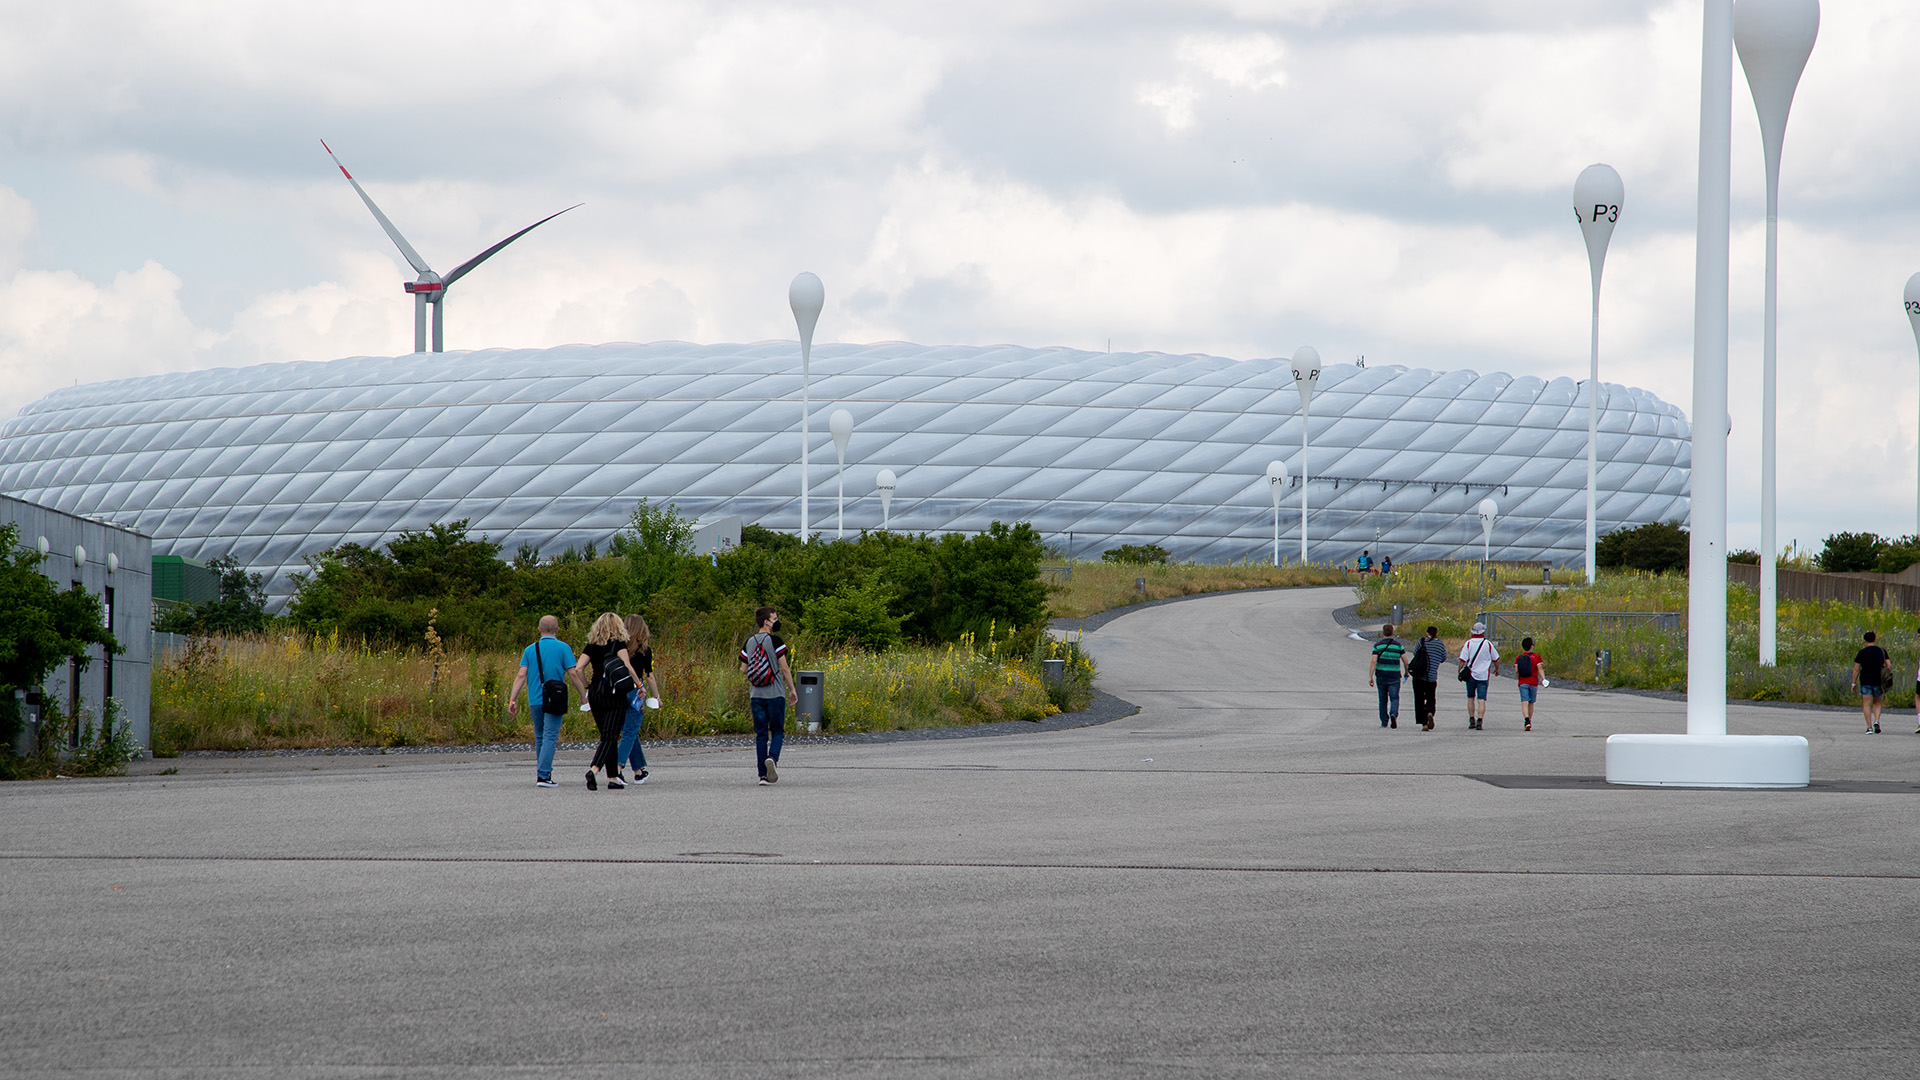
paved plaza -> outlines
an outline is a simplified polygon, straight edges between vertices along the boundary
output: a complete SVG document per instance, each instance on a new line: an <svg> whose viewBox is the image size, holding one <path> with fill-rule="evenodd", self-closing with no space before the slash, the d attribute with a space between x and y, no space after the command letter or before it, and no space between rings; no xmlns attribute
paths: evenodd
<svg viewBox="0 0 1920 1080"><path fill-rule="evenodd" d="M1337 1077L1906 1076L1920 1065L1920 739L1906 713L1875 738L1848 711L1733 706L1731 730L1808 736L1816 789L1784 792L1617 789L1599 783L1607 733L1683 731L1682 704L1629 694L1545 691L1534 733L1522 734L1512 682L1496 682L1485 733L1468 733L1457 683L1443 682L1439 731L1380 730L1364 671L1368 650L1331 619L1351 591L1318 588L1205 597L1128 613L1086 635L1105 689L1141 711L1105 725L1027 735L791 748L776 787L756 787L750 749L660 749L644 788L587 793L576 754L558 790L535 789L528 755L495 753L181 760L137 763L132 778L0 785L1 1077Z"/></svg>

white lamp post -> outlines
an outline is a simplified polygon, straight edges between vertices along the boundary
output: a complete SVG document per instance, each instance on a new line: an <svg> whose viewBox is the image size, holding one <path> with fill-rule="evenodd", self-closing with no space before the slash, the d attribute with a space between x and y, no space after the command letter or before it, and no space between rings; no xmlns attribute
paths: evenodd
<svg viewBox="0 0 1920 1080"><path fill-rule="evenodd" d="M1761 439L1761 554L1759 592L1758 660L1763 667L1776 665L1777 542L1776 537L1776 372L1778 201L1779 173L1784 132L1792 99L1817 35L1820 12L1818 0L1739 0L1734 9L1733 38L1753 97L1762 134L1766 174L1765 277Z"/></svg>
<svg viewBox="0 0 1920 1080"><path fill-rule="evenodd" d="M824 288L820 279L811 272L801 272L790 283L789 300L800 337L802 360L802 437L800 483L800 540L807 543L809 532L809 489L808 462L810 435L809 424L810 402L809 396L810 350L815 329L824 305Z"/></svg>
<svg viewBox="0 0 1920 1080"><path fill-rule="evenodd" d="M892 470L882 468L876 476L876 489L882 502L883 512L882 531L888 530L890 523L890 504L897 485L897 477Z"/></svg>
<svg viewBox="0 0 1920 1080"><path fill-rule="evenodd" d="M844 469L846 453L853 430L853 417L847 409L837 409L829 416L829 428L835 446L838 465L837 520L837 538L844 539Z"/></svg>
<svg viewBox="0 0 1920 1080"><path fill-rule="evenodd" d="M1498 510L1497 502L1489 497L1481 500L1477 507L1478 515L1483 535L1483 556L1481 570L1481 606L1485 607L1485 577L1487 565L1490 560L1490 540Z"/></svg>
<svg viewBox="0 0 1920 1080"><path fill-rule="evenodd" d="M1599 303L1604 262L1611 235L1623 202L1624 188L1618 173L1606 164L1593 164L1582 171L1574 186L1574 203L1589 255L1592 309L1588 390L1588 423L1585 546L1585 579L1590 586L1596 579L1597 520L1597 408L1599 340Z"/></svg>
<svg viewBox="0 0 1920 1080"><path fill-rule="evenodd" d="M1908 279L1904 291L1904 305L1916 338L1916 344L1920 347L1920 273L1916 273ZM1920 500L1917 500L1917 522L1920 522ZM1920 536L1920 527L1915 534Z"/></svg>
<svg viewBox="0 0 1920 1080"><path fill-rule="evenodd" d="M1699 422L1702 417L1726 416L1730 200L1730 169L1733 0L1704 0L1696 272L1688 639L1687 734L1614 734L1606 742L1606 777L1610 783L1707 787L1805 787L1811 779L1808 740L1798 736L1729 736L1726 732L1726 581L1727 427Z"/></svg>
<svg viewBox="0 0 1920 1080"><path fill-rule="evenodd" d="M1273 564L1276 568L1280 565L1279 548L1279 510L1281 489L1288 477L1287 470L1282 461L1274 460L1269 463L1266 469L1266 477L1269 483L1273 509Z"/></svg>
<svg viewBox="0 0 1920 1080"><path fill-rule="evenodd" d="M1292 357L1292 370L1301 399L1302 439L1301 484L1301 562L1303 567L1308 564L1309 552L1308 529L1308 451L1309 447L1308 424L1310 413L1310 400L1320 375L1321 365L1318 351L1311 346L1301 346Z"/></svg>

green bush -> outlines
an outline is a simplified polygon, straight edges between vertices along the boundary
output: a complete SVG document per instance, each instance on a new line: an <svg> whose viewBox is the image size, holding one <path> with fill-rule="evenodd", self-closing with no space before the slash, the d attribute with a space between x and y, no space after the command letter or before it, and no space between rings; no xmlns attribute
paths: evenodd
<svg viewBox="0 0 1920 1080"><path fill-rule="evenodd" d="M1166 564L1170 558L1170 553L1157 545L1136 545L1128 544L1103 552L1101 560L1112 563L1150 565L1148 564Z"/></svg>
<svg viewBox="0 0 1920 1080"><path fill-rule="evenodd" d="M1677 521L1650 523L1630 529L1617 530L1599 539L1596 545L1596 563L1600 568L1642 570L1656 573L1675 572L1686 573L1689 561L1689 538L1687 530Z"/></svg>
<svg viewBox="0 0 1920 1080"><path fill-rule="evenodd" d="M1820 570L1831 573L1874 572L1888 546L1887 542L1876 534L1869 532L1841 532L1829 536L1825 539L1822 551L1815 558L1816 565Z"/></svg>

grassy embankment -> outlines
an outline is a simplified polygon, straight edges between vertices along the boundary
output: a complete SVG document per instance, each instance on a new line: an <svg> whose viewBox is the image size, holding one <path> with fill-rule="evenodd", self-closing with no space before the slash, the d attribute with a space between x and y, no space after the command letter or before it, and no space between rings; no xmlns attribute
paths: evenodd
<svg viewBox="0 0 1920 1080"><path fill-rule="evenodd" d="M1121 564L1101 562L1078 562L1073 565L1070 582L1059 576L1049 577L1050 603L1054 616L1078 618L1134 603L1210 592L1254 588L1352 584L1360 575L1327 566L1273 566L1265 564L1218 565L1190 563L1154 564ZM1145 594L1138 592L1136 580L1145 578Z"/></svg>
<svg viewBox="0 0 1920 1080"><path fill-rule="evenodd" d="M1763 668L1757 664L1757 597L1743 586L1728 587L1728 695L1733 698L1855 705L1859 697L1850 687L1850 668L1864 631L1875 630L1893 658L1896 672L1887 705L1911 709L1920 613L1829 603L1780 601L1777 611L1777 667ZM1650 628L1598 634L1590 623L1571 621L1564 628L1533 634L1549 675L1595 682L1594 654L1598 648L1612 649L1612 663L1604 685L1647 689L1684 690L1687 670L1685 630L1665 632ZM1480 606L1478 571L1463 567L1395 575L1391 581L1369 580L1361 588L1363 616L1383 617L1395 602L1405 605L1410 628L1436 625L1456 652ZM1534 596L1504 595L1497 604L1502 610L1688 612L1688 582L1684 576L1604 570L1593 588L1553 588ZM1503 653L1517 652L1518 642L1502 642ZM1535 580L1514 574L1516 583Z"/></svg>
<svg viewBox="0 0 1920 1080"><path fill-rule="evenodd" d="M164 755L182 750L469 744L532 739L522 696L519 717L507 716L506 697L518 668L519 654L432 643L423 648L378 647L285 631L234 639L201 639L156 667L153 682L154 751ZM1074 646L1040 646L1069 662L1066 690L1050 692L1042 685L1035 656L1012 656L1006 638L931 648L908 647L877 654L842 648L816 648L803 637L794 638L795 668L825 671L827 720L834 732L890 730L1043 718L1090 702L1092 665ZM645 739L751 733L745 684L738 671L733 637L711 624L675 627L654 643L663 707L648 714ZM564 723L562 739L587 742L596 737L591 717L575 708ZM565 626L562 638L576 645L585 640L584 626Z"/></svg>

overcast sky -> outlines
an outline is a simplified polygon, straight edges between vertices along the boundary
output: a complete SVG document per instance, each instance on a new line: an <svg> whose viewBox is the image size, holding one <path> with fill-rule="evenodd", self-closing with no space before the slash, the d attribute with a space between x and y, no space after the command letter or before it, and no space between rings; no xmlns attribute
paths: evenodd
<svg viewBox="0 0 1920 1080"><path fill-rule="evenodd" d="M1575 175L1595 160L1617 167L1627 188L1603 293L1602 378L1648 389L1688 411L1701 0L1216 0L1209 2L492 3L4 2L0 54L0 417L59 385L171 370L409 351L412 273L320 149L324 137L421 253L441 272L544 214L584 201L457 284L447 302L448 348L538 347L577 342L792 338L785 285L802 268L826 281L820 341L1050 345L1265 358L1313 343L1325 359L1585 378L1589 299L1586 261L1569 194ZM1920 9L1909 0L1830 0L1788 127L1782 188L1780 538L1812 542L1838 529L1915 531L1917 361L1900 291L1920 262ZM1752 101L1735 66L1732 536L1734 546L1757 545L1762 169Z"/></svg>

